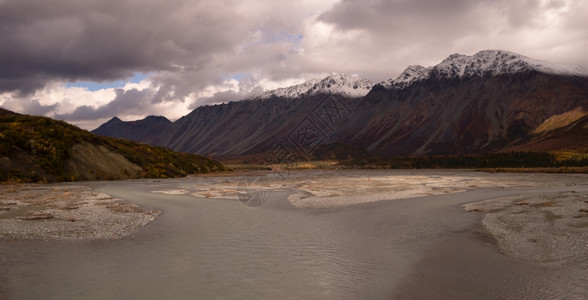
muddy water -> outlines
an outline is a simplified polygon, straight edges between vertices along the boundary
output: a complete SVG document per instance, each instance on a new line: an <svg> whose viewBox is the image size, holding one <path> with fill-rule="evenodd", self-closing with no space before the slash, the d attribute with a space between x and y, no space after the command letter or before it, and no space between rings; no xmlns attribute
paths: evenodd
<svg viewBox="0 0 588 300"><path fill-rule="evenodd" d="M111 241L42 241L0 240L0 299L277 299L356 299L425 298L448 299L471 298L481 299L514 298L552 299L588 297L585 280L588 276L588 262L559 266L544 266L518 261L501 254L491 238L479 226L479 214L465 212L460 204L514 194L539 192L534 190L495 187L481 188L461 193L367 203L353 206L323 209L295 209L288 204L287 197L294 192L295 187L286 185L271 192L269 202L258 208L245 207L239 201L201 198L188 194L167 195L151 191L174 190L192 191L220 181L229 184L236 179L228 178L193 178L159 181L129 181L100 184L98 189L115 197L127 199L148 208L162 209L163 214L132 237ZM345 176L364 176L364 173L345 173Z"/></svg>

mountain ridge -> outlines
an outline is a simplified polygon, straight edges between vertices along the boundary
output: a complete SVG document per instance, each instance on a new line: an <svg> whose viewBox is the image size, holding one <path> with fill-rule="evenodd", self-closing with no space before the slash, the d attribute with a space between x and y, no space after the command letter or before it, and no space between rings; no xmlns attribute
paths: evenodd
<svg viewBox="0 0 588 300"><path fill-rule="evenodd" d="M288 87L280 88L264 92L247 98L249 100L258 99L281 98L287 98L292 99L311 96L318 94L339 94L351 98L356 98L365 96L374 84L370 81L353 75L341 73L333 73L321 79L312 79L300 84Z"/></svg>
<svg viewBox="0 0 588 300"><path fill-rule="evenodd" d="M434 67L410 66L389 85L376 84L362 97L341 92L340 86L353 87L352 80L362 80L349 75L330 75L321 80L312 80L290 89L285 88L267 92L264 97L255 97L219 105L198 107L189 114L169 124L156 135L146 135L140 131L128 130L129 122L112 127L127 135L121 137L164 146L181 151L221 157L257 156L308 158L318 146L337 143L364 148L377 155L403 155L476 153L498 151L509 148L523 140L550 117L581 107L588 112L588 78L578 68L542 62L507 51L486 50L471 56L453 54Z"/></svg>
<svg viewBox="0 0 588 300"><path fill-rule="evenodd" d="M521 73L521 72L536 71L543 73L557 75L580 76L588 76L588 72L579 66L556 64L544 61L537 60L513 52L501 50L483 50L471 56L459 54L452 54L435 66L425 67L418 65L412 65L408 67L397 77L381 83L380 84L387 88L404 88L413 83L427 79L434 76L447 79L456 78L461 78L482 77L488 75L492 76Z"/></svg>
<svg viewBox="0 0 588 300"><path fill-rule="evenodd" d="M162 116L155 116L151 115L141 120L131 121L121 121L118 117L114 117L91 132L96 134L118 138L124 138L129 139L128 136L132 134L134 137L133 141L144 142L153 145L160 146L164 146L163 138L150 138L153 137L157 137L160 132L167 130L172 123L170 120Z"/></svg>

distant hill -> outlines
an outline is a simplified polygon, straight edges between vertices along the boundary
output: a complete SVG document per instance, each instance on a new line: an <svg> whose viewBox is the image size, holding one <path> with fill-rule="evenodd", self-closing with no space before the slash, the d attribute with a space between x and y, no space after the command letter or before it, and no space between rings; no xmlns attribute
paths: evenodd
<svg viewBox="0 0 588 300"><path fill-rule="evenodd" d="M128 139L153 145L164 145L163 141L164 137L159 134L162 132L166 132L172 123L167 118L160 116L149 116L142 120L124 122L117 117L114 117L93 131L93 133L105 136Z"/></svg>
<svg viewBox="0 0 588 300"><path fill-rule="evenodd" d="M581 130L563 131L567 127L588 113L588 75L582 68L544 62L511 52L499 50L483 50L471 56L452 54L434 67L410 66L397 77L375 85L363 79L348 75L333 74L321 80L312 80L297 86L270 91L238 102L198 107L189 114L146 136L144 128L157 126L152 117L141 121L127 122L108 122L94 132L99 132L107 126L111 136L123 135L128 139L164 146L181 151L225 158L245 157L250 158L256 156L276 160L304 160L315 157L316 150L326 145L346 145L366 150L375 156L406 155L444 155L490 153L520 149L560 151L576 147L580 153L588 150L578 145L578 140L587 140L586 133ZM323 157L341 156L344 151L339 147ZM135 130L136 124L144 124Z"/></svg>
<svg viewBox="0 0 588 300"><path fill-rule="evenodd" d="M96 135L64 122L44 117L22 115L0 108L0 182L41 182L138 178L154 178L177 177L198 173L206 173L224 170L224 166L220 163L198 155L175 152L165 148L152 146L130 141Z"/></svg>

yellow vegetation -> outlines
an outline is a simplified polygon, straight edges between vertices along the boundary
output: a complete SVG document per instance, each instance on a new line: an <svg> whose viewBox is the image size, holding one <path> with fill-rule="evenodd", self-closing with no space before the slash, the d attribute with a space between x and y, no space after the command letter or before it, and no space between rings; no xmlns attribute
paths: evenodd
<svg viewBox="0 0 588 300"><path fill-rule="evenodd" d="M578 107L562 114L555 115L551 117L546 120L533 131L534 134L537 134L546 132L551 131L555 129L563 127L587 115L588 115L588 112L584 111L582 107Z"/></svg>

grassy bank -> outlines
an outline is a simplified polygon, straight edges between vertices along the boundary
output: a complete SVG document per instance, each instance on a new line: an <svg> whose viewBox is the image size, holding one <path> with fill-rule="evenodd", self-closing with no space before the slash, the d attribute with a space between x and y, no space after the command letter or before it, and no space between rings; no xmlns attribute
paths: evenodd
<svg viewBox="0 0 588 300"><path fill-rule="evenodd" d="M226 164L225 166L230 169L234 171L250 171L273 170L296 170L319 169L329 169L334 167L339 163L336 161L328 160L326 161L306 161L286 163L276 164L254 164L250 163L230 164Z"/></svg>
<svg viewBox="0 0 588 300"><path fill-rule="evenodd" d="M227 164L226 166L235 171L278 170L330 169L335 168L358 169L475 169L488 172L566 173L588 173L588 155L584 154L571 155L564 159L556 154L544 152L514 152L510 153L499 153L456 155L395 156L385 157L373 157L351 160L338 161L332 160L307 161L278 164L265 164L251 163Z"/></svg>
<svg viewBox="0 0 588 300"><path fill-rule="evenodd" d="M367 159L344 161L337 165L348 168L399 169L510 169L553 168L588 167L588 158L584 155L575 156L564 160L560 160L553 154L545 152L513 152L509 153L499 153L456 155L443 155L409 156L375 157Z"/></svg>

